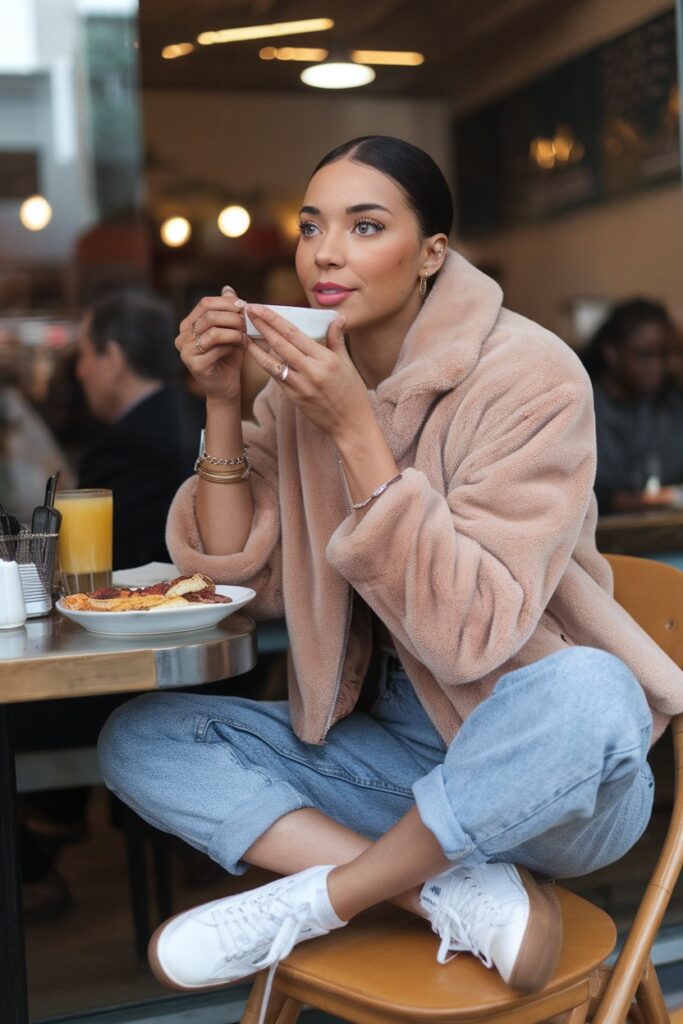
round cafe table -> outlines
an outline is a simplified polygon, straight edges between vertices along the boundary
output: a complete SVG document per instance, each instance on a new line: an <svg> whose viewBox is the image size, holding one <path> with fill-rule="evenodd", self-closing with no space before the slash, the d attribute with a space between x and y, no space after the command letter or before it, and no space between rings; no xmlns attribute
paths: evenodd
<svg viewBox="0 0 683 1024"><path fill-rule="evenodd" d="M256 664L256 642L254 621L237 612L215 627L189 632L139 637L108 637L92 634L53 611L48 617L28 621L21 629L0 632L0 1021L4 1024L27 1024L28 1016L19 855L17 844L15 756L9 724L9 704L20 702L127 693L191 686L214 682L248 671Z"/></svg>

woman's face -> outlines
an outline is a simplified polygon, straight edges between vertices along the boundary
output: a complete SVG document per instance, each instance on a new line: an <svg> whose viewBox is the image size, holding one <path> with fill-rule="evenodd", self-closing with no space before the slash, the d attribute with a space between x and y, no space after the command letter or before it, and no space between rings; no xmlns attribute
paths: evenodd
<svg viewBox="0 0 683 1024"><path fill-rule="evenodd" d="M652 397L658 393L665 381L673 340L673 331L668 325L655 321L648 323L644 323L634 329L619 347L606 346L605 355L609 371L617 381L629 394L639 397Z"/></svg>
<svg viewBox="0 0 683 1024"><path fill-rule="evenodd" d="M419 278L432 240L422 238L417 219L399 186L382 172L345 158L325 166L314 175L309 184L300 213L301 235L296 254L297 274L311 306L338 310L347 317L346 330L366 328L416 315L420 305ZM435 236L446 249L446 236Z"/></svg>

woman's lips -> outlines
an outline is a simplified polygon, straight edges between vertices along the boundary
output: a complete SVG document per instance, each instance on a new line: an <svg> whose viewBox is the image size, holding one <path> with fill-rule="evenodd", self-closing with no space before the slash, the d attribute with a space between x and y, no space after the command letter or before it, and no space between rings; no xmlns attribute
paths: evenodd
<svg viewBox="0 0 683 1024"><path fill-rule="evenodd" d="M354 292L353 290L333 283L323 283L314 286L313 291L315 298L319 305L328 307L337 305Z"/></svg>

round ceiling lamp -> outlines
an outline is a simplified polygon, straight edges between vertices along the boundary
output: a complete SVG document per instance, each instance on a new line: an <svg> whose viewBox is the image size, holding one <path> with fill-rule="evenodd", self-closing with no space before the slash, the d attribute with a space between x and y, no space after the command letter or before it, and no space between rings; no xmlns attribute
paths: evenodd
<svg viewBox="0 0 683 1024"><path fill-rule="evenodd" d="M19 211L19 217L22 224L26 229L35 232L43 230L49 223L52 217L52 208L48 200L41 195L33 195L24 200L21 205Z"/></svg>
<svg viewBox="0 0 683 1024"><path fill-rule="evenodd" d="M243 207L239 205L230 205L222 210L219 214L217 220L218 227L222 234L230 238L238 238L245 234L249 227L251 222L251 218L247 210Z"/></svg>
<svg viewBox="0 0 683 1024"><path fill-rule="evenodd" d="M325 61L306 68L301 72L300 79L305 84L312 87L326 89L348 89L367 85L375 79L375 71L370 66L344 61Z"/></svg>
<svg viewBox="0 0 683 1024"><path fill-rule="evenodd" d="M191 235L191 224L187 219L181 216L174 216L164 221L160 229L160 236L165 245L174 248L180 247L188 241Z"/></svg>

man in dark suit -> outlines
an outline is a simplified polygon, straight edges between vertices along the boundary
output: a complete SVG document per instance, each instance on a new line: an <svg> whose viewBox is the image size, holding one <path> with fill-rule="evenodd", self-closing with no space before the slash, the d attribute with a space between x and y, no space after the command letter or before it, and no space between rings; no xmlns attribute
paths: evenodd
<svg viewBox="0 0 683 1024"><path fill-rule="evenodd" d="M79 487L105 487L113 490L114 514L114 569L123 569L153 561L170 561L163 536L169 504L179 485L193 472L191 451L196 448L198 438L184 437L184 406L177 380L179 363L173 344L175 328L171 309L163 300L146 291L126 289L103 296L86 311L81 323L76 371L92 414L104 425L84 452L79 469Z"/></svg>

